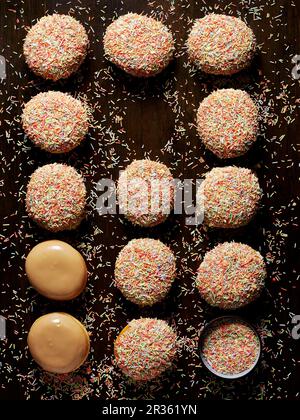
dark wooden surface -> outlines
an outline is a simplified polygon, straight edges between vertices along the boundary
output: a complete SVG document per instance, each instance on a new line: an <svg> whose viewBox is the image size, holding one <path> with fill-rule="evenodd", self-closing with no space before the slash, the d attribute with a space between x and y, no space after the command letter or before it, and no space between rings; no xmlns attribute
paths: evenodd
<svg viewBox="0 0 300 420"><path fill-rule="evenodd" d="M7 77L0 85L0 198L1 231L0 314L7 318L7 340L0 342L0 399L79 398L165 398L294 399L300 397L299 343L291 338L292 315L300 313L299 284L299 129L298 109L299 81L292 79L292 57L300 52L300 4L289 0L223 1L100 0L42 1L38 0L0 1L0 53L7 61ZM177 178L200 178L210 168L234 163L220 161L205 150L198 139L194 125L195 111L201 100L216 87L237 87L247 90L258 102L262 116L260 137L257 144L246 156L233 162L237 165L249 167L257 172L265 194L261 211L248 227L235 231L208 231L201 226L196 229L185 226L184 216L173 216L162 226L145 231L134 228L118 216L99 216L95 209L97 194L94 184L102 177L118 178L118 169L122 169L134 158L150 157L166 163ZM200 299L193 285L195 272L205 252L217 243L226 240L238 240L249 244L263 253L267 261L269 275L265 292L258 303L237 312L258 326L264 342L263 359L257 371L249 378L234 383L213 379L200 363L197 351L197 340L203 323L222 313L206 306ZM160 76L150 80L137 80L127 76L107 63L103 57L102 38L106 26L117 16L128 11L143 12L162 19L171 27L177 42L177 58ZM222 12L242 16L254 30L261 48L251 68L231 78L203 76L188 65L184 45L192 20L211 11ZM85 143L74 152L66 156L54 157L33 148L22 132L20 121L22 105L37 93L51 89L60 90L84 96L93 109L95 125ZM40 165L60 161L75 166L85 177L89 193L89 215L77 231L55 235L41 230L28 220L24 208L24 195L29 176ZM79 73L68 81L54 84L37 79L26 67L22 54L22 44L28 27L45 13L69 13L79 19L88 30L91 43L90 53ZM151 309L142 311L125 301L113 284L113 265L118 252L131 238L144 236L159 238L173 248L178 258L179 275L167 301ZM181 339L182 349L175 368L160 380L148 385L138 386L126 381L115 367L112 358L112 344L118 332L130 319L146 315L166 318L176 329ZM64 310L76 316L86 324L91 334L92 352L88 362L77 374L59 379L41 372L31 360L26 347L26 336L31 324L38 316L54 310ZM90 272L88 289L84 295L69 304L49 302L29 288L24 271L24 257L37 242L55 237L66 240L78 248L86 257Z"/></svg>

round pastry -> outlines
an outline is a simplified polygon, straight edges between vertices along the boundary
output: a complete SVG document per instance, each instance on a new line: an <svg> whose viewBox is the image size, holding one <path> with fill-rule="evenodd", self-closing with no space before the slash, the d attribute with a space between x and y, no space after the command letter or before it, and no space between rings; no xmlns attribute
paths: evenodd
<svg viewBox="0 0 300 420"><path fill-rule="evenodd" d="M256 50L256 40L252 30L241 20L235 17L219 14L210 14L202 18L196 20L189 35L187 43L187 47L190 60L204 72L209 74L222 75L232 75L248 67L252 60Z"/></svg>
<svg viewBox="0 0 300 420"><path fill-rule="evenodd" d="M86 189L82 178L73 167L67 165L54 163L46 165L37 169L32 175L27 188L26 201L26 208L29 215L32 219L42 227L54 232L76 228L83 219L84 215L86 200Z"/></svg>
<svg viewBox="0 0 300 420"><path fill-rule="evenodd" d="M50 240L38 244L31 250L26 259L25 268L30 284L41 294L49 299L58 300L70 300L75 298L82 293L86 286L87 278L87 270L85 262L83 258L79 252L67 243L57 240Z"/></svg>
<svg viewBox="0 0 300 420"><path fill-rule="evenodd" d="M241 90L229 89L222 89L214 92L202 101L198 110L197 117L197 124L198 132L204 144L209 150L222 159L234 158L245 154L256 140L259 126L258 121L258 111L257 107L249 95L245 92Z"/></svg>
<svg viewBox="0 0 300 420"><path fill-rule="evenodd" d="M168 65L172 58L175 49L172 34L164 24L152 18L134 13L130 13L121 16L109 25L104 36L104 49L106 57L113 63L129 74L139 77L146 77L153 76L161 72Z"/></svg>
<svg viewBox="0 0 300 420"><path fill-rule="evenodd" d="M121 332L115 341L114 350L117 365L125 375L136 381L149 381L159 376L165 371L171 367L176 355L177 349L177 336L173 329L164 321L155 319L146 318L142 318L137 320L132 320Z"/></svg>
<svg viewBox="0 0 300 420"><path fill-rule="evenodd" d="M70 315L65 313L50 313L39 318L34 322L30 329L28 336L28 344L30 353L37 364L45 370L52 373L62 374L69 373L79 368L85 361L89 353L90 345L89 336L85 328L77 319Z"/></svg>
<svg viewBox="0 0 300 420"><path fill-rule="evenodd" d="M119 178L117 191L120 213L125 215L126 218L134 224L144 227L152 227L164 222L166 220L174 206L174 180L169 169L163 164L149 160L135 160L122 172Z"/></svg>
<svg viewBox="0 0 300 420"><path fill-rule="evenodd" d="M207 226L217 228L238 228L246 225L252 220L258 209L262 194L257 177L250 169L231 167L215 168L208 172L197 193L197 203L203 203L204 213L204 222Z"/></svg>
<svg viewBox="0 0 300 420"><path fill-rule="evenodd" d="M212 306L227 310L233 310L244 306L252 302L258 298L265 284L266 272L266 268L262 255L247 245L233 242L226 242L217 246L206 254L199 268L196 283L196 285L203 299Z"/></svg>
<svg viewBox="0 0 300 420"><path fill-rule="evenodd" d="M31 70L38 76L55 81L66 78L78 70L86 56L89 43L87 34L82 24L72 17L67 15L53 14L41 18L29 31L25 39L23 49L26 62Z"/></svg>
<svg viewBox="0 0 300 420"><path fill-rule="evenodd" d="M76 99L66 93L51 91L39 94L34 97L25 105L22 116L22 121L23 129L34 144L44 150L51 153L65 153L71 151L80 144L88 132L89 126L89 119L87 110L80 100Z"/></svg>
<svg viewBox="0 0 300 420"><path fill-rule="evenodd" d="M142 307L152 305L163 300L169 291L176 276L176 261L173 252L159 240L149 239L135 239L130 241L120 252L116 262L115 271L115 278L116 284L126 298L132 302Z"/></svg>

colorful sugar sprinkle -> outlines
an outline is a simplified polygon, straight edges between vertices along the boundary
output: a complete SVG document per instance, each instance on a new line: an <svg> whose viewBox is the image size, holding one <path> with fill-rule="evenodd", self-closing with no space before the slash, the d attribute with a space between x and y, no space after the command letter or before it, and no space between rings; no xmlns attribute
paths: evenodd
<svg viewBox="0 0 300 420"><path fill-rule="evenodd" d="M264 261L260 253L256 251L247 245L233 242L220 244L206 254L198 270L196 284L201 295L210 305L225 309L236 309L246 305L252 302L259 297L264 286L266 275L266 269Z"/></svg>
<svg viewBox="0 0 300 420"><path fill-rule="evenodd" d="M256 40L253 31L240 19L235 17L213 13L195 21L189 36L187 43L187 47L190 59L195 64L204 72L217 75L231 75L240 71L249 66L256 50Z"/></svg>
<svg viewBox="0 0 300 420"><path fill-rule="evenodd" d="M234 158L245 154L256 140L258 132L258 120L259 116L257 107L249 95L244 91L233 89L221 89L214 92L202 101L199 107L197 114L197 126L198 132L205 146L217 156L222 159Z"/></svg>
<svg viewBox="0 0 300 420"><path fill-rule="evenodd" d="M203 203L204 213L204 221L209 227L224 228L235 228L245 226L252 220L258 209L262 194L257 177L251 170L232 166L233 167L215 168L207 173L205 178L198 191L198 195L199 203Z"/></svg>
<svg viewBox="0 0 300 420"><path fill-rule="evenodd" d="M29 215L33 220L41 226L51 231L55 232L67 229L73 229L77 227L84 217L84 213L86 200L86 189L82 177L77 173L75 169L69 166L60 164L49 164L37 169L32 175L27 188L26 201L26 208Z"/></svg>
<svg viewBox="0 0 300 420"><path fill-rule="evenodd" d="M44 78L56 81L63 78L68 78L72 73L76 72L86 57L89 43L88 37L84 28L77 20L70 16L55 14L42 17L29 31L25 39L24 46L24 55L27 63L30 68L35 74Z"/></svg>
<svg viewBox="0 0 300 420"><path fill-rule="evenodd" d="M22 125L27 135L34 144L42 149L51 153L65 153L70 151L80 144L88 132L89 126L89 112L80 100L74 98L67 94L59 92L49 91L45 93L40 93L34 97L25 105L22 116Z"/></svg>

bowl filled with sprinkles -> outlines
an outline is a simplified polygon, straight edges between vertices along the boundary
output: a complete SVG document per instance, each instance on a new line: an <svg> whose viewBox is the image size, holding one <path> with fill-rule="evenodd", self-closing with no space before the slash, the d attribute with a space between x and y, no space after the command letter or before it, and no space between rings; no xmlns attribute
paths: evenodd
<svg viewBox="0 0 300 420"><path fill-rule="evenodd" d="M258 332L246 321L238 317L232 316L225 316L214 319L205 326L200 336L200 356L203 363L209 371L219 377L226 379L236 379L244 377L254 370L260 358L262 345Z"/></svg>

